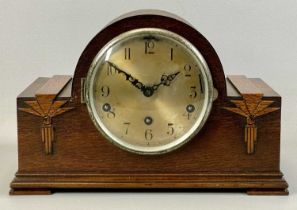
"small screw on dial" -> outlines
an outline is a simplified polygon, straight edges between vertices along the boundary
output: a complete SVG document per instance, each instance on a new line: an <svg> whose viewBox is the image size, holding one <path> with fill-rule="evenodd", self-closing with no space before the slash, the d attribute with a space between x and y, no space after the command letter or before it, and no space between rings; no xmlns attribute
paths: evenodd
<svg viewBox="0 0 297 210"><path fill-rule="evenodd" d="M148 116L144 118L144 123L147 125L151 125L153 123L153 119L149 116Z"/></svg>
<svg viewBox="0 0 297 210"><path fill-rule="evenodd" d="M102 107L103 111L108 112L111 110L111 105L109 103L105 103Z"/></svg>
<svg viewBox="0 0 297 210"><path fill-rule="evenodd" d="M191 113L195 111L195 106L194 106L191 104L189 104L189 106L188 104L186 108L187 112Z"/></svg>

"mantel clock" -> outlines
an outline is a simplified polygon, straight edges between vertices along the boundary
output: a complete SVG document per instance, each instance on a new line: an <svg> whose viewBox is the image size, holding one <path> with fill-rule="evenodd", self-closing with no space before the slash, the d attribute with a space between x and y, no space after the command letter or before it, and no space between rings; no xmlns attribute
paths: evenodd
<svg viewBox="0 0 297 210"><path fill-rule="evenodd" d="M19 168L15 178L11 184L11 194L47 194L63 189L212 189L240 189L254 195L263 194L287 194L287 185L280 170L280 117L281 97L264 82L260 79L246 77L241 75L225 77L219 57L209 42L187 22L171 14L158 11L137 11L118 18L103 29L92 39L83 52L76 67L74 76L56 75L51 78L41 77L36 80L18 96L17 103Z"/></svg>

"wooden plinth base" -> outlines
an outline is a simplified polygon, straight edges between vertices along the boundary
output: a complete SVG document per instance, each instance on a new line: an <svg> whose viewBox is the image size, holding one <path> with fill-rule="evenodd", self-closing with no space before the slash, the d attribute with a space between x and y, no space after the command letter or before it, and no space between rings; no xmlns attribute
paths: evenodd
<svg viewBox="0 0 297 210"><path fill-rule="evenodd" d="M247 189L247 194L250 195L289 195L289 191L286 189L249 189L248 191Z"/></svg>
<svg viewBox="0 0 297 210"><path fill-rule="evenodd" d="M9 193L11 195L48 195L52 194L52 191L49 189L41 189L35 188L37 189L31 188L32 189L28 188L24 188L26 189L11 189Z"/></svg>
<svg viewBox="0 0 297 210"><path fill-rule="evenodd" d="M208 189L221 191L228 190L232 190L236 191L241 190L245 191L249 195L288 195L288 184L283 178L282 173L238 174L233 173L223 174L132 174L116 174L118 175L110 174L25 174L17 173L15 179L12 181L10 195L47 195L53 192L65 189L69 190L74 189L127 189L131 190L144 189L168 189L185 190L194 189L198 190Z"/></svg>

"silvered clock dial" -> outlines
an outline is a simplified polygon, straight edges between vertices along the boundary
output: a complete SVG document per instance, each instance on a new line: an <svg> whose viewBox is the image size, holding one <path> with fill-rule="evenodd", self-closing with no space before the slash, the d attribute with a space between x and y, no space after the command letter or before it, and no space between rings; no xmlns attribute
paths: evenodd
<svg viewBox="0 0 297 210"><path fill-rule="evenodd" d="M207 64L199 51L183 37L167 30L154 28L140 28L123 33L113 39L100 50L93 61L87 76L85 96L89 112L98 130L113 143L123 149L140 154L162 154L173 150L184 144L199 132L209 115L214 97L214 91L211 75Z"/></svg>

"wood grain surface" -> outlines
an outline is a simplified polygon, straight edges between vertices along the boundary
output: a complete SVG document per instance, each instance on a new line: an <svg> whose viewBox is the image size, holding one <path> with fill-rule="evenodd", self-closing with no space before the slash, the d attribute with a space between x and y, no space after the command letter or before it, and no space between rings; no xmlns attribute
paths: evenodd
<svg viewBox="0 0 297 210"><path fill-rule="evenodd" d="M189 25L177 18L170 17L165 14L141 14L129 16L111 23L94 37L83 52L79 60L74 74L73 83L68 83L65 88L56 98L65 97L69 101L64 107L75 107L72 111L64 113L55 117L55 149L52 155L45 155L43 145L40 141L40 126L43 119L25 112L17 110L18 128L18 171L15 178L11 184L11 194L45 194L66 188L74 189L79 188L114 189L125 188L140 189L165 188L186 189L190 188L201 189L211 188L220 189L242 189L251 194L287 194L287 185L280 170L280 109L262 117L257 121L258 129L257 151L252 155L246 154L243 129L247 121L222 108L233 106L230 100L242 98L240 94L225 77L219 58L210 43L198 32ZM200 132L187 144L171 153L154 156L147 156L130 153L115 146L105 139L93 124L88 113L86 105L81 103L81 78L85 78L92 61L101 48L114 37L126 31L144 27L153 27L166 29L174 32L184 37L189 41L201 52L209 67L212 75L214 86L218 91L218 97L214 104L208 120ZM26 106L25 102L40 83L46 82L46 79L38 79L17 98L17 107L21 108ZM281 97L268 90L269 88L257 79L257 89L266 88L265 97L272 99L275 107L281 107ZM67 97L72 86L71 96ZM46 91L52 92L49 87ZM225 86L229 87L227 92Z"/></svg>

